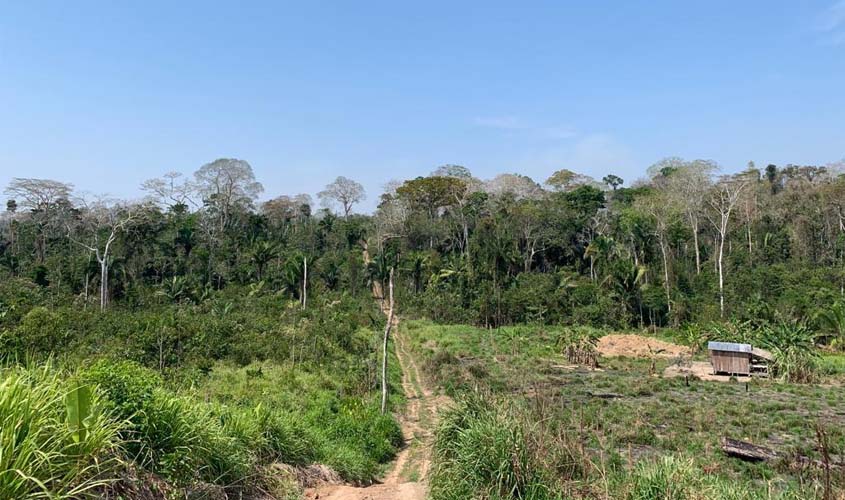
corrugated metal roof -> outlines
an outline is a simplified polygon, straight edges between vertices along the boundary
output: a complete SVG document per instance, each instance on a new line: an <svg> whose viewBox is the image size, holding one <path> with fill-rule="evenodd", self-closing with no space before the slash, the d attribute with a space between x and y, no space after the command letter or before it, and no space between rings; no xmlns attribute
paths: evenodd
<svg viewBox="0 0 845 500"><path fill-rule="evenodd" d="M752 353L752 346L749 344L736 343L724 342L712 342L708 342L708 350L715 351L724 351L733 352Z"/></svg>

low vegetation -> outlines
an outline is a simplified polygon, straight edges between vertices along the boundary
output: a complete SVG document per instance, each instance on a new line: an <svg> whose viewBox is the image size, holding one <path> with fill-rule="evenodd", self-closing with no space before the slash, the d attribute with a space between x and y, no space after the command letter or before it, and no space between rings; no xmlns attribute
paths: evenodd
<svg viewBox="0 0 845 500"><path fill-rule="evenodd" d="M376 391L378 327L383 319L371 299L315 297L316 305L324 301L319 316L289 305L285 298L270 294L242 293L231 288L226 294L212 292L202 304L159 305L138 310L81 311L65 306L47 308L34 301L19 300L3 320L8 369L0 395L3 399L4 459L27 462L4 464L4 499L28 496L98 496L129 487L120 484L140 474L151 474L162 482L162 496L170 487L190 491L201 485L216 485L231 494L243 495L266 491L283 479L270 466L278 463L299 466L315 463L326 464L350 482L367 483L377 476L403 440L394 417L380 414ZM64 400L79 387L88 392L80 405L89 410L72 422ZM400 374L393 366L390 383L395 389ZM393 389L392 406L402 405L401 396ZM15 429L30 431L22 440ZM295 495L298 488L294 483L287 488Z"/></svg>
<svg viewBox="0 0 845 500"><path fill-rule="evenodd" d="M827 374L813 373L836 385L807 385L785 375L780 379L727 383L660 377L665 368L678 360L670 358L599 358L600 369L570 364L566 346L579 337L588 341L602 333L595 330L561 327L511 327L489 330L416 321L404 325L435 380L463 403L449 413L437 435L432 493L435 498L630 498L635 499L824 498L824 467L797 465L789 456L824 462L824 453L835 457L845 453L845 399L838 383L844 372L832 368ZM779 462L751 464L725 455L720 448L721 437L741 439L778 450L785 458ZM842 488L841 476L835 477L832 488ZM819 428L825 433L824 447L819 443ZM479 467L489 473L474 475L470 472Z"/></svg>

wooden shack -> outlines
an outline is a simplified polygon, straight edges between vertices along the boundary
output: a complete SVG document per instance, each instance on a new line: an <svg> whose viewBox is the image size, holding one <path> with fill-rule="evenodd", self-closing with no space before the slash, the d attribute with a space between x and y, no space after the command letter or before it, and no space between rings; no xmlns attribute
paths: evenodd
<svg viewBox="0 0 845 500"><path fill-rule="evenodd" d="M750 376L754 374L768 375L768 364L772 359L772 355L768 351L753 347L749 344L722 342L707 342L714 374L721 374Z"/></svg>

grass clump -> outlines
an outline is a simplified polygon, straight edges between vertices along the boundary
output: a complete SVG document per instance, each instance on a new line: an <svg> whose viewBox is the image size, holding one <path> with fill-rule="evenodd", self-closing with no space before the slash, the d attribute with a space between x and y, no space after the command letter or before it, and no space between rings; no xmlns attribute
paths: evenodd
<svg viewBox="0 0 845 500"><path fill-rule="evenodd" d="M102 400L96 392L48 366L34 368L15 368L3 370L0 386L0 498L65 498L94 497L94 492L109 482L110 472L117 464L119 423L103 411Z"/></svg>
<svg viewBox="0 0 845 500"><path fill-rule="evenodd" d="M434 444L433 467L430 482L430 497L435 500L468 499L511 499L542 500L563 498L558 487L558 480L567 476L559 474L563 468L555 466L555 455L541 449L540 442L545 437L514 409L488 402L478 396L471 396L461 401L458 406L443 415ZM576 471L569 467L570 476Z"/></svg>
<svg viewBox="0 0 845 500"><path fill-rule="evenodd" d="M97 385L106 397L108 406L128 423L119 433L126 444L127 455L141 466L178 483L187 483L198 480L228 485L247 475L253 464L252 451L248 446L256 443L238 439L237 425L223 419L221 414L211 405L194 401L163 388L157 374L132 362L101 360L83 373L83 378Z"/></svg>

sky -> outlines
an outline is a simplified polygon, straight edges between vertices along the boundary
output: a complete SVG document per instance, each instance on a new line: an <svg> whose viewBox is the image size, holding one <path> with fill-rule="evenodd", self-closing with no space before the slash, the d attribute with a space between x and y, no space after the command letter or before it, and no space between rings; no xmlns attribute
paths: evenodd
<svg viewBox="0 0 845 500"><path fill-rule="evenodd" d="M540 181L562 167L599 178L611 172L631 183L664 156L713 159L727 171L738 171L748 164L824 164L845 158L845 1L525 1L212 2L0 1L0 189L14 177L50 178L74 184L78 190L127 198L141 197L140 183L173 170L189 174L218 157L247 159L265 190L263 198L303 192L314 194L340 174L360 181L369 193L361 211L372 210L386 181L426 175L443 163L462 164L483 179L502 173L522 173Z"/></svg>

